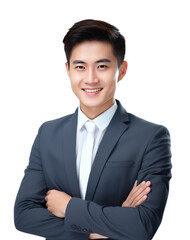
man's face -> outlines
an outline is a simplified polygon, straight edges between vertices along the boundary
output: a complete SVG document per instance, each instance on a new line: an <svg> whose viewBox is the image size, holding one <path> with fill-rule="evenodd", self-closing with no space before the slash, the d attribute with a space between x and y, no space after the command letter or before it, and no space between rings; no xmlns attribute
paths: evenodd
<svg viewBox="0 0 190 240"><path fill-rule="evenodd" d="M84 113L88 113L88 111L95 111L100 113L112 106L114 100L114 96L116 88L116 83L122 79L126 72L127 67L127 63L123 61L123 63L119 69L117 59L113 53L113 48L111 44L106 42L96 41L85 41L78 44L73 48L70 59L70 68L68 68L68 64L66 63L67 70L69 77L71 81L71 86L73 91L80 101L80 105L81 109Z"/></svg>

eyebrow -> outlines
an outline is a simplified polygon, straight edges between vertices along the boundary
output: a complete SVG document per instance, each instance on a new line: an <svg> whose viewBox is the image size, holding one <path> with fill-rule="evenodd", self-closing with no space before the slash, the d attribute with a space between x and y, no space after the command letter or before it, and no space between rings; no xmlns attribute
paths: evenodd
<svg viewBox="0 0 190 240"><path fill-rule="evenodd" d="M106 63L111 63L111 60L110 60L106 58L102 58L104 59L97 60L96 63L103 63L108 62Z"/></svg>
<svg viewBox="0 0 190 240"><path fill-rule="evenodd" d="M106 58L102 58L104 59L100 59L95 62L96 63L111 63L111 60L110 60ZM71 63L76 64L86 64L86 62L79 60L75 60Z"/></svg>

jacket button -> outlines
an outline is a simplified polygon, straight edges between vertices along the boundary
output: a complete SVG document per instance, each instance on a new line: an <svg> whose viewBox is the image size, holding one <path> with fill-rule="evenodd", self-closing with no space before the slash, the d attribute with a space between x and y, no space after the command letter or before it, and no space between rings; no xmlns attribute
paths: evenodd
<svg viewBox="0 0 190 240"><path fill-rule="evenodd" d="M74 224L72 224L71 227L72 229L76 229L78 227Z"/></svg>
<svg viewBox="0 0 190 240"><path fill-rule="evenodd" d="M79 226L77 226L77 230L80 231L81 231L81 227Z"/></svg>

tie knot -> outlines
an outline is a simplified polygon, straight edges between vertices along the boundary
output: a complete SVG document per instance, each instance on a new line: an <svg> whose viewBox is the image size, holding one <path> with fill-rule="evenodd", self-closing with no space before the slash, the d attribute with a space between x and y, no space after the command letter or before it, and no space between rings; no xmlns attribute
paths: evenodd
<svg viewBox="0 0 190 240"><path fill-rule="evenodd" d="M93 133L94 135L95 129L95 123L91 121L87 121L85 124L86 129L88 133Z"/></svg>

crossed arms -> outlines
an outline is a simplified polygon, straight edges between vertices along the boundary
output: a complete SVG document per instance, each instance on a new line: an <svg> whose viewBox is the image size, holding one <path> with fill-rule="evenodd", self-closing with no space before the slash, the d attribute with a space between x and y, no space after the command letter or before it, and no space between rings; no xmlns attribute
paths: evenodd
<svg viewBox="0 0 190 240"><path fill-rule="evenodd" d="M67 206L72 197L65 193L57 190L49 190L45 198L46 202L47 210L49 211L57 217L62 218L64 219ZM123 203L121 207L131 207L135 208L147 199L147 196L151 189L150 187L151 183L150 181L145 182L144 180L141 184L140 183L137 187L137 181L135 181L135 183L130 193L127 198ZM101 235L95 233L91 233L88 239L91 239L108 238Z"/></svg>
<svg viewBox="0 0 190 240"><path fill-rule="evenodd" d="M35 140L30 157L30 162L25 172L25 176L20 187L15 204L15 225L18 230L51 239L61 240L68 237L71 231L75 239L93 239L103 236L115 239L136 239L147 240L152 238L158 227L162 219L163 213L167 199L168 193L171 166L170 139L168 131L164 127L160 127L155 132L150 144L147 148L143 158L142 164L137 177L138 183L146 184L142 181L151 181L151 192L149 182L147 184L139 194L138 191L143 186L135 184L130 194L121 206L101 206L92 201L88 201L73 197L63 192L57 192L54 190L48 192L47 185L45 181L41 160L40 149L40 142L39 138L41 129ZM87 231L82 233L78 228L73 228L73 225L78 226L83 226ZM57 194L64 194L64 197L57 197ZM57 199L61 200L56 208L57 203ZM142 196L146 197L148 193L148 198L145 200ZM145 193L147 187L149 192Z"/></svg>

